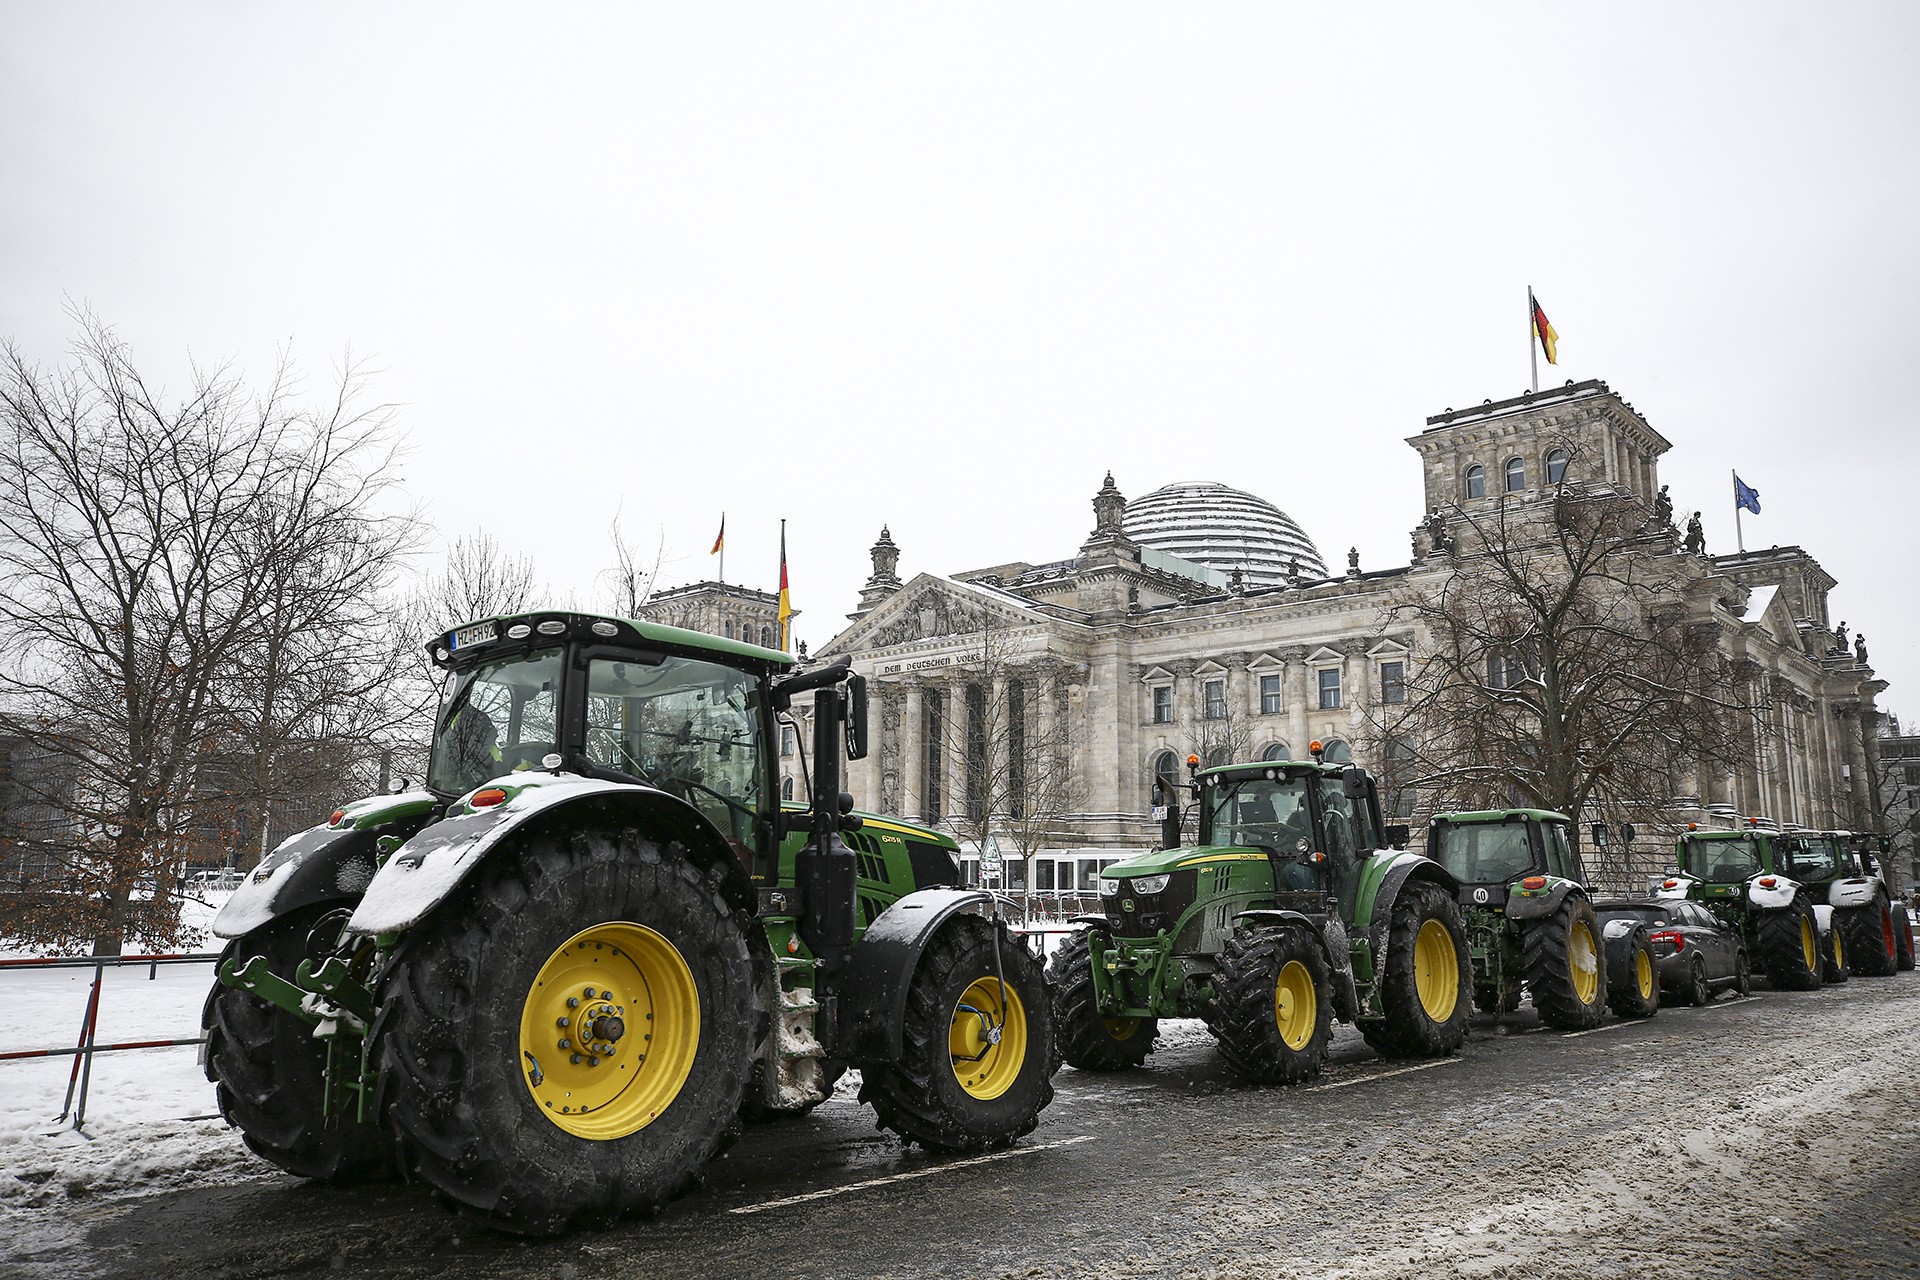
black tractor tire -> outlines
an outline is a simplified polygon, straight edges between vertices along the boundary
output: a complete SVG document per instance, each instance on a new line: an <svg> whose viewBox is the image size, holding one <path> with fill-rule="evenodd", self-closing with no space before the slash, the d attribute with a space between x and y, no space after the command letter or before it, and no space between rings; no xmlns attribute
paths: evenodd
<svg viewBox="0 0 1920 1280"><path fill-rule="evenodd" d="M1518 984L1509 985L1504 992L1490 984L1475 986L1473 996L1474 1007L1483 1013L1497 1016L1517 1010L1524 994Z"/></svg>
<svg viewBox="0 0 1920 1280"><path fill-rule="evenodd" d="M1157 1037L1157 1018L1105 1018L1098 1010L1091 968L1091 932L1082 929L1057 950L1047 968L1055 1030L1064 1062L1078 1069L1090 1071L1113 1071L1142 1066Z"/></svg>
<svg viewBox="0 0 1920 1280"><path fill-rule="evenodd" d="M342 1184L396 1175L391 1137L377 1125L324 1113L326 1042L313 1037L313 1026L246 991L216 982L205 1005L206 1075L215 1085L217 1105L227 1123L239 1129L245 1146L267 1161L296 1176ZM274 975L290 980L302 959L318 962L330 952L330 934L338 934L338 916L331 929L317 928L330 903L284 915L230 943L222 956L243 965L254 956L265 956Z"/></svg>
<svg viewBox="0 0 1920 1280"><path fill-rule="evenodd" d="M1214 980L1215 1003L1210 1023L1222 1057L1238 1075L1259 1084L1296 1084L1319 1075L1324 1065L1334 1011L1329 967L1319 941L1305 925L1285 925L1236 936L1226 942Z"/></svg>
<svg viewBox="0 0 1920 1280"><path fill-rule="evenodd" d="M1704 1007L1712 1002L1713 991L1707 972L1706 963L1702 957L1696 956L1690 964L1686 983L1681 990L1681 994L1688 1005L1695 1007Z"/></svg>
<svg viewBox="0 0 1920 1280"><path fill-rule="evenodd" d="M1802 897L1797 895L1787 907L1761 912L1756 927L1760 964L1774 990L1818 990L1822 981L1820 958L1822 950L1812 906ZM1810 965L1806 960L1803 930L1811 931L1815 961Z"/></svg>
<svg viewBox="0 0 1920 1280"><path fill-rule="evenodd" d="M1897 954L1896 968L1900 971L1913 971L1915 967L1915 954L1912 928L1913 924L1911 912L1907 904L1903 903L1894 907L1892 912L1894 923Z"/></svg>
<svg viewBox="0 0 1920 1280"><path fill-rule="evenodd" d="M1552 915L1522 924L1522 947L1528 990L1533 1004L1545 1025L1566 1030L1585 1030L1598 1025L1604 1015L1607 997L1602 930L1588 900L1570 892ZM1583 998L1580 988L1587 964L1592 965L1591 992Z"/></svg>
<svg viewBox="0 0 1920 1280"><path fill-rule="evenodd" d="M1645 926L1636 926L1628 936L1626 946L1608 948L1608 1007L1621 1019L1643 1019L1657 1014L1660 1004L1659 967Z"/></svg>
<svg viewBox="0 0 1920 1280"><path fill-rule="evenodd" d="M908 990L902 1057L897 1063L865 1067L860 1099L875 1108L878 1126L931 1149L956 1152L1002 1148L1036 1128L1040 1111L1053 1099L1051 1076L1060 1062L1047 982L1039 961L1001 925L971 915L952 918L925 948ZM1001 977L1021 1016L1022 1036L1003 1039L995 1051L1019 1047L1008 1062L983 1061L980 1066L1005 1085L995 1096L984 1097L970 1091L961 1076L975 1064L955 1058L951 1037L981 1019L962 1000L976 983L995 983L997 937Z"/></svg>
<svg viewBox="0 0 1920 1280"><path fill-rule="evenodd" d="M1449 1056L1465 1042L1470 1012L1471 967L1464 924L1457 902L1437 885L1411 880L1402 887L1392 907L1380 994L1385 1017L1363 1019L1358 1025L1367 1043L1383 1056L1400 1058ZM1445 968L1423 975L1416 963L1416 940L1429 922L1442 928L1451 942L1454 981L1449 999ZM1424 975L1430 987L1424 1003L1419 984Z"/></svg>
<svg viewBox="0 0 1920 1280"><path fill-rule="evenodd" d="M1735 994L1743 998L1749 996L1752 991L1752 969L1746 950L1742 948L1737 951L1734 987Z"/></svg>
<svg viewBox="0 0 1920 1280"><path fill-rule="evenodd" d="M404 1138L411 1170L463 1215L515 1234L546 1235L655 1208L694 1185L705 1166L738 1136L743 1094L770 1017L749 939L756 925L721 894L721 872L678 844L663 845L632 830L536 832L516 849L500 850L405 938L385 983L377 1023L382 1114ZM684 1074L637 1129L598 1136L567 1129L534 1095L578 1075L556 1046L544 1069L521 1041L522 1017L545 1016L533 1003L557 1000L559 991L541 989L575 958L569 943L596 931L609 936L624 926L645 930L678 959L679 968L655 958L635 974L640 957L594 943L608 958L599 980L635 1007L622 1051L604 1064L638 1068L630 1086L658 1087L642 1063L684 1064ZM623 1093L601 1104L617 1130L634 1099ZM698 1013L692 1022L671 1012L675 998L691 1001ZM660 1021L640 1021L642 997L662 1011Z"/></svg>
<svg viewBox="0 0 1920 1280"><path fill-rule="evenodd" d="M1854 975L1873 977L1891 976L1897 971L1898 960L1896 930L1890 906L1884 898L1877 897L1866 906L1834 911L1832 927L1843 935L1850 970Z"/></svg>
<svg viewBox="0 0 1920 1280"><path fill-rule="evenodd" d="M1837 910L1830 918L1830 927L1821 944L1821 980L1824 985L1836 985L1846 983L1852 975L1852 954L1841 926Z"/></svg>

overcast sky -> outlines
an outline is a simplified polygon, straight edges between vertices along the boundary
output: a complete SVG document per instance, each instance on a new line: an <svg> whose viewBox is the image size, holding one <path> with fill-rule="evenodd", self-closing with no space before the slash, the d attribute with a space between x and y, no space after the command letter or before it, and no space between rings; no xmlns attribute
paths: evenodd
<svg viewBox="0 0 1920 1280"><path fill-rule="evenodd" d="M1892 709L1920 717L1914 502L1920 5L953 5L111 5L0 0L0 331L46 362L64 357L70 301L90 306L177 386L188 355L263 375L289 344L317 391L348 347L378 368L374 394L399 403L410 487L445 538L482 528L532 559L553 592L591 597L614 513L649 545L664 536L667 585L713 575L708 549L726 510L728 579L771 590L785 516L799 637L818 647L838 631L869 569L866 547L890 523L905 575L1071 555L1092 527L1091 498L1108 468L1129 497L1177 479L1217 480L1265 496L1300 522L1332 565L1354 544L1368 569L1405 563L1422 502L1418 456L1402 442L1432 414L1526 389L1528 283L1560 331L1560 362L1541 382L1602 377L1674 444L1661 469L1681 512L1704 509L1710 551L1733 550L1729 469L1762 492L1747 546L1805 545L1839 581L1832 612L1866 633Z"/></svg>

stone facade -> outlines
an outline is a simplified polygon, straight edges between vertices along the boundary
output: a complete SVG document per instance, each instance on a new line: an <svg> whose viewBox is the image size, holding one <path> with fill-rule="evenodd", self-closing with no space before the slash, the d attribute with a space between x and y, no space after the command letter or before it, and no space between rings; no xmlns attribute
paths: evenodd
<svg viewBox="0 0 1920 1280"><path fill-rule="evenodd" d="M1418 798L1391 783L1393 743L1380 727L1425 643L1392 609L1410 591L1448 572L1464 530L1445 510L1546 497L1560 475L1646 503L1651 550L1675 565L1674 603L1711 634L1765 713L1748 760L1729 773L1677 779L1667 809L1674 824L1760 814L1806 826L1871 827L1870 760L1880 717L1874 699L1885 686L1828 622L1827 593L1835 584L1807 552L1791 546L1716 558L1683 551L1658 477L1658 459L1671 446L1625 401L1597 380L1435 416L1410 441L1425 469L1426 510L1414 528L1411 564L1364 572L1352 556L1344 573L1307 578L1293 565L1271 587L1139 546L1124 531L1125 500L1109 475L1094 499L1095 526L1075 557L947 574L898 575L899 549L885 530L873 549L874 569L847 627L818 657L847 657L871 680L875 751L850 769L850 786L864 804L927 822L950 822L959 781L953 756L929 748L977 704L984 634L1003 659L994 685L1016 681L1076 718L1083 800L1060 824L1060 847L1122 852L1150 848L1157 834L1148 816L1152 778L1192 752L1206 757L1304 757L1315 739L1383 775L1383 800L1402 817L1421 818ZM1644 832L1636 849L1609 851L1615 888L1638 888L1666 862L1669 830Z"/></svg>
<svg viewBox="0 0 1920 1280"><path fill-rule="evenodd" d="M639 610L639 619L744 641L768 648L779 647L778 595L710 580L654 593Z"/></svg>

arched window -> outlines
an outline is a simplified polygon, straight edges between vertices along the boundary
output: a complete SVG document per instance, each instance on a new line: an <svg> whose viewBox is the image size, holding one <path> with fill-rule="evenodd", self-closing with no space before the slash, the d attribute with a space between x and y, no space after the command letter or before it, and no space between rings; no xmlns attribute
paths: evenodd
<svg viewBox="0 0 1920 1280"><path fill-rule="evenodd" d="M1230 748L1225 745L1218 745L1207 750L1204 762L1204 767L1211 768L1222 766L1232 762L1232 754Z"/></svg>
<svg viewBox="0 0 1920 1280"><path fill-rule="evenodd" d="M730 639L734 638L734 622L729 618L724 625L725 636Z"/></svg>
<svg viewBox="0 0 1920 1280"><path fill-rule="evenodd" d="M1485 494L1485 472L1482 466L1476 464L1468 468L1465 474L1466 488L1466 496L1470 499L1484 498Z"/></svg>
<svg viewBox="0 0 1920 1280"><path fill-rule="evenodd" d="M1523 459L1516 456L1508 461L1505 467L1505 490L1510 493L1522 490L1525 486L1525 464Z"/></svg>
<svg viewBox="0 0 1920 1280"><path fill-rule="evenodd" d="M1547 484L1558 485L1563 481L1569 458L1568 454L1563 448L1550 450L1545 459Z"/></svg>
<svg viewBox="0 0 1920 1280"><path fill-rule="evenodd" d="M1156 756L1153 763L1153 778L1161 783L1161 803L1177 802L1177 794L1175 788L1178 782L1178 759L1172 751L1165 751ZM1149 804L1153 803L1152 788L1150 783L1149 794Z"/></svg>
<svg viewBox="0 0 1920 1280"><path fill-rule="evenodd" d="M1290 759L1288 746L1283 742L1276 742L1267 746L1263 751L1260 758L1264 761L1284 761Z"/></svg>
<svg viewBox="0 0 1920 1280"><path fill-rule="evenodd" d="M781 783L781 799L791 801L794 797L794 781L791 775L783 777Z"/></svg>
<svg viewBox="0 0 1920 1280"><path fill-rule="evenodd" d="M1322 759L1325 763L1336 764L1351 762L1352 758L1351 748L1345 741L1336 738L1325 741Z"/></svg>

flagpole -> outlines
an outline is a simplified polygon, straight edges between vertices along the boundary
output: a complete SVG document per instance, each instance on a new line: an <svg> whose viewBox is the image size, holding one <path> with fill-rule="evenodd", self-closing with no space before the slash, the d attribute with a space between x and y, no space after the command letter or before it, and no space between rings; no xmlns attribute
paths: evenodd
<svg viewBox="0 0 1920 1280"><path fill-rule="evenodd" d="M1528 301L1528 322L1530 362L1532 393L1538 394L1538 372L1537 368L1538 350L1537 306L1530 285L1527 289Z"/></svg>
<svg viewBox="0 0 1920 1280"><path fill-rule="evenodd" d="M723 586L725 582L724 567L725 550L724 545L724 534L725 512L723 511L721 526L721 532L719 554L719 581Z"/></svg>
<svg viewBox="0 0 1920 1280"><path fill-rule="evenodd" d="M1730 474L1734 487L1736 530L1736 538L1737 548L1740 553L1744 554L1744 543L1741 516L1741 507L1737 469L1730 469Z"/></svg>

